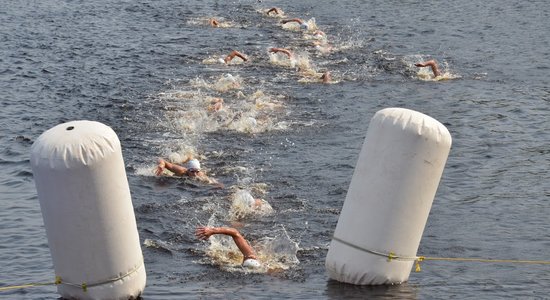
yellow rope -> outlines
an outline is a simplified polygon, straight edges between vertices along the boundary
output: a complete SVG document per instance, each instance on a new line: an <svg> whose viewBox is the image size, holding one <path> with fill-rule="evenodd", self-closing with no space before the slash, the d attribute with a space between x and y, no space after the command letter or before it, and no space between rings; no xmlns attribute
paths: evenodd
<svg viewBox="0 0 550 300"><path fill-rule="evenodd" d="M391 262L392 260L411 261L415 261L415 271L420 273L421 269L420 262L427 260L436 261L450 261L473 262L503 263L512 263L535 264L539 264L550 265L550 261L540 260L524 260L502 259L487 259L479 258L437 257L430 257L420 256L410 257L397 255L393 252L386 253L372 250L361 247L354 244L346 241L335 236L333 236L333 240L335 240L350 247L354 248L360 251L387 258L388 262Z"/></svg>
<svg viewBox="0 0 550 300"><path fill-rule="evenodd" d="M525 260L503 259L494 259L472 258L448 257L431 257L419 256L415 262L416 266L414 271L419 272L421 271L420 262L428 260L435 261L449 261L472 262L477 262L498 263L512 263L533 264L537 264L550 265L550 261L540 260Z"/></svg>
<svg viewBox="0 0 550 300"><path fill-rule="evenodd" d="M536 264L550 264L550 261L538 260L524 260L502 259L493 259L471 258L462 258L454 257L456 258L446 257L427 257L421 256L418 258L423 260L444 261L457 261L478 262L482 262L505 263L513 263Z"/></svg>
<svg viewBox="0 0 550 300"><path fill-rule="evenodd" d="M78 284L67 282L62 281L61 276L56 276L54 282L34 283L27 284L21 285L10 286L0 287L0 292L17 289L40 286L55 285L63 284L81 288L85 292L87 292L88 288L97 286L121 280L125 278L138 271L143 265L143 259L142 262L126 273L122 275L118 276L105 280L94 283L89 284L84 282L85 283Z"/></svg>
<svg viewBox="0 0 550 300"><path fill-rule="evenodd" d="M11 286L0 287L0 292L6 291L14 289L19 289L31 287L42 286L54 285L58 283L55 282L46 282L42 283L32 283L23 285Z"/></svg>

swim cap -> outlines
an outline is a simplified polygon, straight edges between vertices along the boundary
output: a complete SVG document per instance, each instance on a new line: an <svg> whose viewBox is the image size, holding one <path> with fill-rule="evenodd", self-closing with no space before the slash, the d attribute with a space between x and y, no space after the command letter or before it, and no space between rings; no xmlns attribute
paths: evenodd
<svg viewBox="0 0 550 300"><path fill-rule="evenodd" d="M309 25L305 22L304 22L300 24L300 28L304 30L308 30L309 29Z"/></svg>
<svg viewBox="0 0 550 300"><path fill-rule="evenodd" d="M223 57L220 57L218 60L218 62L222 64L226 64L226 63Z"/></svg>
<svg viewBox="0 0 550 300"><path fill-rule="evenodd" d="M257 268L261 266L261 264L258 260L249 258L250 259L246 259L243 263L242 266L248 268Z"/></svg>
<svg viewBox="0 0 550 300"><path fill-rule="evenodd" d="M237 193L236 197L240 198L247 206L252 207L255 205L255 201L256 201L254 198L248 191L242 190Z"/></svg>
<svg viewBox="0 0 550 300"><path fill-rule="evenodd" d="M189 169L193 169L200 170L200 162L196 159L191 159L191 160L187 162L187 168Z"/></svg>

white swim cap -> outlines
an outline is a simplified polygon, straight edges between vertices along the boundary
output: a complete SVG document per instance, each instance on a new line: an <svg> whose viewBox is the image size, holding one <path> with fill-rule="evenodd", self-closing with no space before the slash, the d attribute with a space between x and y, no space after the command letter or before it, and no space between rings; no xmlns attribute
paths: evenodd
<svg viewBox="0 0 550 300"><path fill-rule="evenodd" d="M262 265L261 264L258 260L249 258L250 259L246 259L243 263L242 266L248 268L258 268Z"/></svg>
<svg viewBox="0 0 550 300"><path fill-rule="evenodd" d="M300 28L304 30L308 30L309 29L309 25L305 22L304 22L300 24Z"/></svg>
<svg viewBox="0 0 550 300"><path fill-rule="evenodd" d="M223 59L225 58L220 57L218 60L218 62L222 64L226 64L225 60Z"/></svg>
<svg viewBox="0 0 550 300"><path fill-rule="evenodd" d="M247 191L245 191L243 190L238 193L237 197L240 197L247 206L252 207L255 205L255 200L253 196Z"/></svg>
<svg viewBox="0 0 550 300"><path fill-rule="evenodd" d="M191 159L191 160L187 162L187 168L190 169L200 170L200 162L196 159Z"/></svg>
<svg viewBox="0 0 550 300"><path fill-rule="evenodd" d="M253 117L247 117L246 121L247 125L248 125L252 127L258 126L257 125L257 120Z"/></svg>

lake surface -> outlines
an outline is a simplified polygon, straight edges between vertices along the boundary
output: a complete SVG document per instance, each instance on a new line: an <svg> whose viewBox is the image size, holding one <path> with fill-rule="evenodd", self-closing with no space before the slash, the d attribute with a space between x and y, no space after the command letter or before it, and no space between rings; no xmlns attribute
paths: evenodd
<svg viewBox="0 0 550 300"><path fill-rule="evenodd" d="M444 261L427 261L401 285L374 287L352 286L328 280L323 263L369 123L376 111L389 107L404 107L427 114L444 124L452 134L453 144L417 254L433 257L484 258L524 260L550 260L550 192L548 168L550 163L550 3L546 1L356 1L151 1L20 1L5 2L0 13L0 167L0 286L52 281L55 276L29 161L31 144L47 129L64 122L84 119L102 122L115 130L121 141L147 272L147 284L142 299L274 299L278 298L313 299L445 299L544 298L550 293L549 265ZM268 259L277 255L278 272L246 272L216 253L231 251L221 238L219 244L199 241L193 236L196 225L237 226L254 245L269 245L274 251ZM156 177L153 172L159 157L177 160L189 154L199 157L209 175L225 185L224 190L173 176ZM273 210L236 220L233 194L239 187L268 202ZM304 33L292 24L281 25L278 17L264 14L270 7L280 7L287 18L299 17L326 33L327 40ZM1 299L58 299L54 285L1 292ZM436 58L447 80L431 80L428 68L416 68L413 63ZM225 65L217 61L235 48L250 58ZM285 47L295 52L295 60L267 53L270 47ZM213 98L224 98L224 109L215 113L206 109ZM332 76L331 84L322 84L318 76L328 70ZM220 19L221 28L209 27L208 18Z"/></svg>

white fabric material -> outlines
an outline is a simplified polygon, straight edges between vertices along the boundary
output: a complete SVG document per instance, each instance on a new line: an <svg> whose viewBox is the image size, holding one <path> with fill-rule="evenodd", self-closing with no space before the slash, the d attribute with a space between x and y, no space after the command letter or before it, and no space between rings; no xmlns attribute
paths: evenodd
<svg viewBox="0 0 550 300"><path fill-rule="evenodd" d="M435 119L415 111L399 108L388 108L377 112L371 121L350 185L327 256L325 264L330 278L343 282L360 285L392 284L407 281L413 264L413 260L394 260L368 252L373 251L386 254L392 253L404 257L415 257L427 219L451 146L451 137L447 129Z"/></svg>
<svg viewBox="0 0 550 300"><path fill-rule="evenodd" d="M81 288L63 284L58 285L58 292L66 299L126 299L140 295L145 287L146 276L136 223L119 140L115 132L107 126L94 121L73 121L56 126L46 131L36 140L31 149L31 164L49 245L56 274L64 282L79 284L86 283L88 287L86 292ZM93 284L124 276L129 275L117 281L95 286Z"/></svg>

